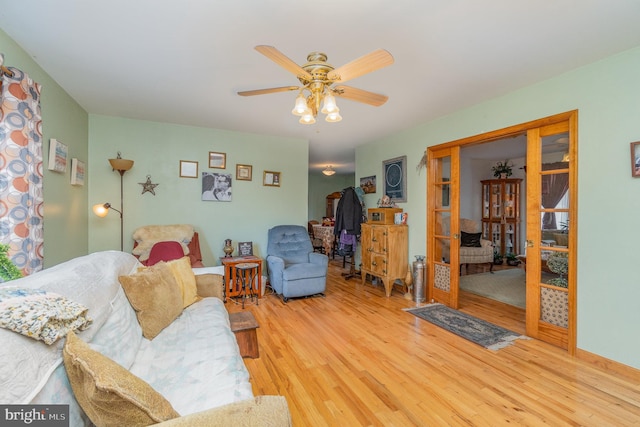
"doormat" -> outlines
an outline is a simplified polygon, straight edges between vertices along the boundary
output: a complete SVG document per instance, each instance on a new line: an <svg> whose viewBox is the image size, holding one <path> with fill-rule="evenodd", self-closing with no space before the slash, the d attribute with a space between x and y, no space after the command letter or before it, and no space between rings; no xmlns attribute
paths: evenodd
<svg viewBox="0 0 640 427"><path fill-rule="evenodd" d="M450 308L442 304L430 304L422 307L405 310L412 314L459 336L491 350L497 350L510 345L517 339L529 339L529 338L462 312Z"/></svg>

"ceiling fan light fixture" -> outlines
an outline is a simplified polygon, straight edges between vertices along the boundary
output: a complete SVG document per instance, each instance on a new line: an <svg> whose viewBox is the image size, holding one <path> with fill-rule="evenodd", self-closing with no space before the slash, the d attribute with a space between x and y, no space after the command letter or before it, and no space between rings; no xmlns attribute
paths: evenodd
<svg viewBox="0 0 640 427"><path fill-rule="evenodd" d="M336 113L340 110L337 106L335 98L331 93L327 93L324 97L322 110L320 111L324 114Z"/></svg>
<svg viewBox="0 0 640 427"><path fill-rule="evenodd" d="M336 172L330 165L323 169L322 173L327 176L330 176L336 173Z"/></svg>
<svg viewBox="0 0 640 427"><path fill-rule="evenodd" d="M332 123L341 121L343 119L342 118L337 110L336 112L328 113L325 119L328 122Z"/></svg>
<svg viewBox="0 0 640 427"><path fill-rule="evenodd" d="M294 107L291 113L297 116L303 116L309 109L307 105L307 101L302 93L300 93L296 98Z"/></svg>
<svg viewBox="0 0 640 427"><path fill-rule="evenodd" d="M314 124L316 121L311 111L310 110L304 115L300 117L299 123L304 124Z"/></svg>

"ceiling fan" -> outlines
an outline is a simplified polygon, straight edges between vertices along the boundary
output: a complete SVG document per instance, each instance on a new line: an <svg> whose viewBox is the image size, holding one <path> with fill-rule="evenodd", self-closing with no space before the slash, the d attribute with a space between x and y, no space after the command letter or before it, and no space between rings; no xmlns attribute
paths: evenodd
<svg viewBox="0 0 640 427"><path fill-rule="evenodd" d="M302 86L290 86L244 91L237 92L242 96L250 96L289 91L299 91L292 114L300 117L300 123L307 124L313 124L319 111L326 115L326 122L337 122L342 119L335 101L334 95L343 98L375 106L381 106L388 100L387 96L340 84L347 81L390 65L394 62L393 57L389 52L383 49L379 49L352 61L340 67L335 68L327 62L327 54L319 52L312 52L307 55L307 63L301 66L294 62L274 47L265 45L258 45L255 49L288 71L296 75ZM338 87L333 85L339 83Z"/></svg>

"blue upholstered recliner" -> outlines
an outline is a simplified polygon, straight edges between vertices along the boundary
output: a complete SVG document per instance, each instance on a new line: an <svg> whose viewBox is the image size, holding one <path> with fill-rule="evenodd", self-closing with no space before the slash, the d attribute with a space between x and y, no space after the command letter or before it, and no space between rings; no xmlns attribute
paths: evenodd
<svg viewBox="0 0 640 427"><path fill-rule="evenodd" d="M308 232L305 227L296 225L280 225L270 229L268 233L267 262L270 285L275 292L282 296L284 302L291 298L320 294L322 296L326 288L326 280L328 264L328 259L326 255L314 252Z"/></svg>

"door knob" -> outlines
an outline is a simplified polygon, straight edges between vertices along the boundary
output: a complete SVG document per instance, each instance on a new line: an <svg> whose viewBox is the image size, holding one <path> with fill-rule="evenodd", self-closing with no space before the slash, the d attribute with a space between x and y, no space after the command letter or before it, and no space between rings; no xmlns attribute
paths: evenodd
<svg viewBox="0 0 640 427"><path fill-rule="evenodd" d="M534 242L531 240L526 240L526 246L528 247L532 247L534 246Z"/></svg>

